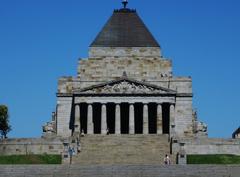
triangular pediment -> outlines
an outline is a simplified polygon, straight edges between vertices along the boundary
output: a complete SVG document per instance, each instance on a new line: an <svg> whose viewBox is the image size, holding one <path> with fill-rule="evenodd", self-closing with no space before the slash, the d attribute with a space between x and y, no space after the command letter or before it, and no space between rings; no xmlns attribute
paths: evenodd
<svg viewBox="0 0 240 177"><path fill-rule="evenodd" d="M138 81L127 78L123 78L121 79L115 80L101 84L96 85L89 87L77 90L74 91L75 94L176 94L176 91L166 88L157 86L155 85L149 84L145 82Z"/></svg>

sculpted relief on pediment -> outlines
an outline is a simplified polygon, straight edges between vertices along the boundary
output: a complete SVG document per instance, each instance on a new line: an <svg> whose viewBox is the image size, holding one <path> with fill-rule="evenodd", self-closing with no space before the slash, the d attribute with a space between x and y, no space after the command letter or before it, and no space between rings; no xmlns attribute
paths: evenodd
<svg viewBox="0 0 240 177"><path fill-rule="evenodd" d="M143 94L146 93L166 93L166 91L158 89L144 85L138 85L134 83L131 83L126 81L122 81L122 82L111 85L107 85L100 87L95 88L88 90L85 91L85 93L110 93L108 94L124 93L128 94L135 93Z"/></svg>

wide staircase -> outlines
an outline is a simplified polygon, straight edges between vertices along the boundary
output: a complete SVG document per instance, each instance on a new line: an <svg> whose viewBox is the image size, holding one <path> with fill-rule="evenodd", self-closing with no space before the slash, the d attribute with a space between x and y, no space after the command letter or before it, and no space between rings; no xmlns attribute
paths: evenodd
<svg viewBox="0 0 240 177"><path fill-rule="evenodd" d="M240 166L214 165L172 165L168 166L162 165L31 165L0 165L0 177L240 177Z"/></svg>
<svg viewBox="0 0 240 177"><path fill-rule="evenodd" d="M92 164L90 165L97 164L159 164L163 164L163 161L165 154L170 154L170 144L168 140L168 135L86 135L85 137L81 137L80 141L81 145L81 152L72 158L72 164L78 164L85 165ZM175 164L175 159L172 155L171 159Z"/></svg>

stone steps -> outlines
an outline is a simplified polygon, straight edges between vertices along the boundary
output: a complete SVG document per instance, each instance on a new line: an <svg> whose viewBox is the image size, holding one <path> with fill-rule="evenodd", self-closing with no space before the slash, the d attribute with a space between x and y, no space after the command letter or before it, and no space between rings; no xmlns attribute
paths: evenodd
<svg viewBox="0 0 240 177"><path fill-rule="evenodd" d="M17 165L13 166L9 165L0 165L0 177L80 177L142 177L239 177L240 171L240 166L214 165L186 165L182 166L174 165L167 166L161 165L89 165L85 166L75 165Z"/></svg>
<svg viewBox="0 0 240 177"><path fill-rule="evenodd" d="M106 136L100 135L87 135L89 136L82 137L80 141L81 143L81 153L73 157L72 164L79 164L83 165L90 164L163 164L163 159L165 155L170 153L170 146L168 140L168 135L104 135Z"/></svg>

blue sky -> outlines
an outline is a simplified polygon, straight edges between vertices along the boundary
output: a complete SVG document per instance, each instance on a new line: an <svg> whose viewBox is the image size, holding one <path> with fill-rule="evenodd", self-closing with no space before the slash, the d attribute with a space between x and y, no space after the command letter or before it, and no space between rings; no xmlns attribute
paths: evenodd
<svg viewBox="0 0 240 177"><path fill-rule="evenodd" d="M0 74L1 78L0 87L0 104L5 104L9 107L12 130L9 137L41 137L41 125L50 120L52 111L54 111L56 102L57 81L60 76L76 76L78 58L86 58L88 54L88 47L112 13L113 9L120 8L120 0L20 0L0 0ZM129 6L136 9L162 47L164 56L173 60L173 70L175 75L184 76L193 76L194 105L198 109L199 119L208 124L210 137L230 137L232 133L240 124L240 93L240 42L240 0L235 0L130 0Z"/></svg>

